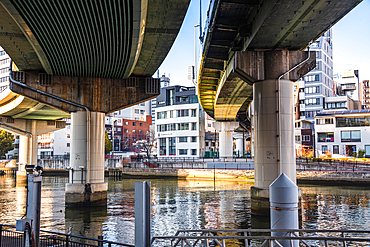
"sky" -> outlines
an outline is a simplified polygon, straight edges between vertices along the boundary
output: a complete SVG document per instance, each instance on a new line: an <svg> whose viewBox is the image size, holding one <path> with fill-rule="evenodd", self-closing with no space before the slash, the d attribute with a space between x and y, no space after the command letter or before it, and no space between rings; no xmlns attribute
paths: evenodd
<svg viewBox="0 0 370 247"><path fill-rule="evenodd" d="M337 23L333 27L333 52L334 74L353 69L359 69L360 80L370 79L370 0L364 0L349 13ZM199 24L199 1L202 1L202 9L203 29L207 13L209 0L192 0L182 26L173 46L165 59L159 69L160 76L165 74L171 81L171 85L177 85L192 86L192 82L188 78L188 66L194 65L194 26ZM197 28L197 57L199 54L199 28Z"/></svg>

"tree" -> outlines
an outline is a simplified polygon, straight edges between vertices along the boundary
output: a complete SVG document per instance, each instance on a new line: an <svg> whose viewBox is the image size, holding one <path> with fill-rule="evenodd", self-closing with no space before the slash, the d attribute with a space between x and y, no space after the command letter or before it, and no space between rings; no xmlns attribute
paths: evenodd
<svg viewBox="0 0 370 247"><path fill-rule="evenodd" d="M105 133L105 154L107 154L111 152L113 147L112 146L112 142L110 141L109 140L108 134L106 130Z"/></svg>
<svg viewBox="0 0 370 247"><path fill-rule="evenodd" d="M136 148L140 151L145 152L148 159L149 159L154 147L156 146L156 142L155 133L153 130L148 130L144 138L141 140L136 141L133 145Z"/></svg>
<svg viewBox="0 0 370 247"><path fill-rule="evenodd" d="M7 132L3 130L0 130L0 157L5 156L6 153L14 149L14 144L13 146L14 138L13 134Z"/></svg>

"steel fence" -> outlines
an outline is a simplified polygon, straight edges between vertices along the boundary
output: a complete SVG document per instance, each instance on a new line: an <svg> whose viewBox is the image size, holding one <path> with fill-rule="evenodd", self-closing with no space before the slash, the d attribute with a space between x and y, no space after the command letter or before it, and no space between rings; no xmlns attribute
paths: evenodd
<svg viewBox="0 0 370 247"><path fill-rule="evenodd" d="M121 243L105 240L100 236L96 239L68 234L58 233L57 232L41 230L40 233L40 247L96 247L103 246L112 247L129 246L134 247L134 245L127 244ZM7 225L0 225L0 247L24 247L24 233L15 230L15 226Z"/></svg>
<svg viewBox="0 0 370 247"><path fill-rule="evenodd" d="M193 247L198 246L218 246L222 247L239 245L259 247L268 246L283 246L282 242L284 242L284 247L291 246L304 246L308 247L319 246L369 246L370 244L369 231L353 230L313 230L291 229L282 230L260 229L240 229L236 230L180 230L173 236L163 236L153 237L150 244L160 244L157 246L189 246ZM280 236L271 236L271 233L273 233Z"/></svg>

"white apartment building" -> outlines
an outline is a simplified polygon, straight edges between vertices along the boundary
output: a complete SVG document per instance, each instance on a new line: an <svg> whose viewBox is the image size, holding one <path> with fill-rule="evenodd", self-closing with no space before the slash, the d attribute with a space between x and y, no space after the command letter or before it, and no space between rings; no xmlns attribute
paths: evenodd
<svg viewBox="0 0 370 247"><path fill-rule="evenodd" d="M333 90L334 86L333 81L333 63L332 34L332 30L330 29L314 42L310 47L310 51L316 51L316 65L315 69L306 74L298 84L299 88L299 107L295 108L299 111L299 119L306 119L312 121L318 112L322 111L324 107L324 102L326 97L334 96Z"/></svg>
<svg viewBox="0 0 370 247"><path fill-rule="evenodd" d="M316 153L317 157L328 152L334 156L332 157L341 156L353 156L353 152L357 152L361 149L365 151L366 157L370 157L370 110L354 110L352 111L336 111L319 113L315 118L315 133L316 131L315 139Z"/></svg>
<svg viewBox="0 0 370 247"><path fill-rule="evenodd" d="M204 155L204 138L205 134L204 121L204 112L200 106L196 95L195 94L195 87L171 86L173 87L161 88L161 95L157 97L157 105L155 109L155 115L156 117L155 126L157 142L158 157L167 157L171 156L182 157L199 157Z"/></svg>

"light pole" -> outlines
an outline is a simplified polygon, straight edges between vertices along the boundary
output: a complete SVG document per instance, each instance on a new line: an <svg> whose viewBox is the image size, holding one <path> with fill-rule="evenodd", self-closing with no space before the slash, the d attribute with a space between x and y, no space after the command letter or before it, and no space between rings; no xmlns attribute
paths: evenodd
<svg viewBox="0 0 370 247"><path fill-rule="evenodd" d="M114 144L114 132L115 132L114 128L114 124L116 120L116 118L114 117L112 117L112 147L113 145L112 154L114 156L115 147Z"/></svg>
<svg viewBox="0 0 370 247"><path fill-rule="evenodd" d="M196 28L200 26L199 25L195 25L194 28L194 65L192 73L193 71L192 81L193 79L193 84L196 85L197 81L197 77L196 73L197 69L197 61L196 56L197 52L196 47L196 39L197 41L196 34Z"/></svg>

